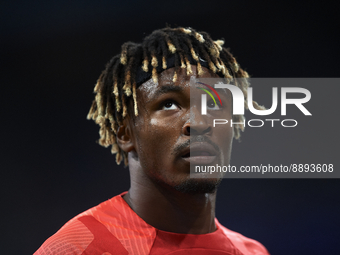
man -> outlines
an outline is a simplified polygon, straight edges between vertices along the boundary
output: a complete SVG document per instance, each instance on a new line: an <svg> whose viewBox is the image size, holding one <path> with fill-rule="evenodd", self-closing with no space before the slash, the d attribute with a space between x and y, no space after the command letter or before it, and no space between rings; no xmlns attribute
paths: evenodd
<svg viewBox="0 0 340 255"><path fill-rule="evenodd" d="M201 116L198 108L190 104L191 89L199 86L191 81L197 78L218 78L225 79L240 78L239 86L244 92L248 85L246 81L247 73L241 69L235 59L223 46L223 41L213 41L207 33L196 31L190 28L166 28L155 31L143 40L143 44L127 43L123 44L121 53L112 58L99 78L94 90L96 95L88 116L100 126L100 144L106 147L112 146L111 152L116 154L116 160L118 164L122 161L130 168L131 186L129 190L77 216L64 225L59 231L45 242L35 254L208 254L269 254L260 243L225 228L215 218L216 189L221 181L221 177L207 178L190 178L190 164L213 162L229 164L233 136L238 139L242 125L219 129L213 129L211 123ZM222 96L227 104L222 107L215 105L216 109L225 113L236 122L243 121L243 116L231 116L231 95L226 93ZM227 156L220 156L219 149ZM254 102L255 107L262 108Z"/></svg>

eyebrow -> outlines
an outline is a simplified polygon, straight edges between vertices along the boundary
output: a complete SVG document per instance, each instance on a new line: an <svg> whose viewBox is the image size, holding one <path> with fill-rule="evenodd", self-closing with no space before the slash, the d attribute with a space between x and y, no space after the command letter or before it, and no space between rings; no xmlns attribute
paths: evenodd
<svg viewBox="0 0 340 255"><path fill-rule="evenodd" d="M154 99L158 97L163 94L171 92L182 92L184 90L181 86L173 85L167 85L163 86L155 92L155 93L152 97L152 99Z"/></svg>

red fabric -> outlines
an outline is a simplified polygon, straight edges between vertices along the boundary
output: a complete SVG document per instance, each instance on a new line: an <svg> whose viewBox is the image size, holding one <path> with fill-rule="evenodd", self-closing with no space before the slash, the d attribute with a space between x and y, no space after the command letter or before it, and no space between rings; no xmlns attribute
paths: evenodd
<svg viewBox="0 0 340 255"><path fill-rule="evenodd" d="M224 234L222 230L219 227L215 232L207 234L198 235L190 234L179 234L162 231L158 230L156 238L153 246L151 250L150 255L159 254L174 254L178 255L183 254L203 254L220 255L224 254L233 255L243 255Z"/></svg>
<svg viewBox="0 0 340 255"><path fill-rule="evenodd" d="M202 254L223 255L227 254L242 255L268 255L268 253L262 245L256 241L245 237L224 227L215 219L217 230L212 233L200 235L186 234L179 234L158 230L148 224L135 213L121 197L127 193L125 192L120 195L114 197L92 208L77 216L64 225L58 232L45 241L45 242L34 255L57 255L68 254L79 255L86 254L97 255L95 254L105 255L116 254L121 255L131 254L135 255L160 254L179 255Z"/></svg>
<svg viewBox="0 0 340 255"><path fill-rule="evenodd" d="M89 229L94 236L93 240L82 254L83 255L102 254L108 252L114 254L128 255L127 251L122 245L116 237L112 235L104 225L96 220L93 216L84 216L77 219L80 221Z"/></svg>

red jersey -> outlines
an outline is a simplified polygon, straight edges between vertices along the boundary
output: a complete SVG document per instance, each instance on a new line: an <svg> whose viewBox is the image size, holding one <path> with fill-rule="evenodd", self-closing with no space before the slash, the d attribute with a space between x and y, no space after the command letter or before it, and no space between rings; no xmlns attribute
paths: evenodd
<svg viewBox="0 0 340 255"><path fill-rule="evenodd" d="M68 222L56 233L44 242L42 246L33 255L60 255L64 254L83 255L125 255L129 254L138 255L154 254L189 255L193 254L200 255L206 254L213 255L258 255L269 254L262 244L256 241L228 229L224 227L215 219L217 230L212 233L196 235L194 234L180 234L163 231L157 229L148 224L135 213L129 206L122 197L127 192L124 192L80 214Z"/></svg>

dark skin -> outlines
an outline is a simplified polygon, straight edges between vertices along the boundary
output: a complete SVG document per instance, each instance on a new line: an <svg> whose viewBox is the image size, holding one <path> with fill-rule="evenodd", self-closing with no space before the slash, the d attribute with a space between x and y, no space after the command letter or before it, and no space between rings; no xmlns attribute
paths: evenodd
<svg viewBox="0 0 340 255"><path fill-rule="evenodd" d="M209 178L190 178L190 159L206 160L207 158L203 152L195 158L191 153L188 158L189 138L202 137L220 149L224 153L217 153L213 160L212 164L228 165L232 146L233 130L228 124L220 127L212 127L212 119L223 112L227 119L231 117L231 101L227 94L222 96L227 103L220 109L211 108L207 116L201 116L199 107L190 104L190 87L198 85L190 83L190 79L198 77L196 66L192 66L193 73L187 76L186 69L179 69L177 82L173 83L172 79L175 69L171 68L164 71L159 75L158 83L154 83L152 79L144 83L137 89L138 106L139 116L132 118L126 118L117 133L117 143L128 155L131 184L129 191L123 198L134 211L147 223L158 229L170 232L193 234L201 234L210 233L216 231L215 214L216 188L205 192L205 186L217 187L221 177ZM219 76L204 67L204 74L198 78L210 78ZM186 187L187 184L196 188L188 191L177 187ZM198 94L194 98L200 99L203 90L196 89Z"/></svg>

